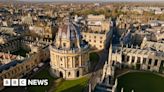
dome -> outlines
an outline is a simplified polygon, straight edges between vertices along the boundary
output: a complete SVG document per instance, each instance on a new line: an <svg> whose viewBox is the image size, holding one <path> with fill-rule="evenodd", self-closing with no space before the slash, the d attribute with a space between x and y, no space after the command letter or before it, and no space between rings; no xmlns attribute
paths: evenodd
<svg viewBox="0 0 164 92"><path fill-rule="evenodd" d="M58 33L57 37L61 39L68 39L69 40L80 39L81 35L80 32L80 28L75 24L71 22L69 22L64 24L60 26L59 27Z"/></svg>
<svg viewBox="0 0 164 92"><path fill-rule="evenodd" d="M86 44L82 39L81 32L80 34L81 29L77 24L70 20L68 20L60 26L59 27L58 32L56 38L55 44L57 48L67 49L80 48L84 47Z"/></svg>

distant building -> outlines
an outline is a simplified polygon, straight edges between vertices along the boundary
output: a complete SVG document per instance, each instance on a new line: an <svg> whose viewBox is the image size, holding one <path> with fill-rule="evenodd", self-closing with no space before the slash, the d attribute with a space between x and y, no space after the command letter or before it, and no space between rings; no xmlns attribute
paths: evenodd
<svg viewBox="0 0 164 92"><path fill-rule="evenodd" d="M28 74L33 72L33 69L37 67L40 62L43 62L49 59L49 47L48 49L49 42L44 42L40 40L33 40L33 38L29 37L24 37L24 39L21 39L19 38L4 44L0 45L0 78L0 90L2 90L4 88L3 83L3 79L16 78L21 78L27 76ZM24 49L30 51L26 56L25 56L14 55L7 52L11 52L12 53L21 49Z"/></svg>
<svg viewBox="0 0 164 92"><path fill-rule="evenodd" d="M23 24L32 25L33 25L33 19L31 15L29 14L26 16L22 17L22 19L21 19Z"/></svg>
<svg viewBox="0 0 164 92"><path fill-rule="evenodd" d="M106 38L107 36L108 31L109 33L110 27L110 20L106 19L104 15L88 15L87 18L87 22L86 26L87 24L87 29L83 31L82 30L82 34L84 39L85 40L90 44L92 48L96 48L96 49L100 50L104 49L105 45Z"/></svg>

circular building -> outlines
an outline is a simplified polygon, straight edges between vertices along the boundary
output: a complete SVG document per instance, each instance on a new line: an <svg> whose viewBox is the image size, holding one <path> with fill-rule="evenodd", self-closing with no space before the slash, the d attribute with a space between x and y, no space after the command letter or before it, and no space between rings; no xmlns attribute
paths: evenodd
<svg viewBox="0 0 164 92"><path fill-rule="evenodd" d="M80 33L80 27L76 25L76 24L69 20L65 23L63 25L59 26L58 32L56 36L56 38L53 44L53 45L50 46L50 52L51 62L50 62L52 74L58 77L62 77L65 79L73 79L84 75L88 72L89 64L89 46L86 42L82 40L82 37Z"/></svg>

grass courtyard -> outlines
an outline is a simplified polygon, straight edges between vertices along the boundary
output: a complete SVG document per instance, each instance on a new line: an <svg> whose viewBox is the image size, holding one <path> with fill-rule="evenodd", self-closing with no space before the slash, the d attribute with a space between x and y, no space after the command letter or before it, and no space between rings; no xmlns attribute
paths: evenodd
<svg viewBox="0 0 164 92"><path fill-rule="evenodd" d="M162 77L158 75L154 74L150 72L135 72L133 73L129 73L122 76L118 78L118 89L117 87L118 91L116 92L121 92L121 88L123 87L124 88L124 92L131 92L132 89L134 89L134 92L164 92L164 77Z"/></svg>
<svg viewBox="0 0 164 92"><path fill-rule="evenodd" d="M37 78L38 79L48 79L49 83L49 85L47 86L31 86L27 88L28 92L47 92L52 88L55 90L52 92L82 92L82 91L87 84L87 83L89 79L88 77L84 77L74 80L64 80L63 78L63 80L59 82L57 86L54 86L55 81L57 78L56 79L51 76L50 75L47 67L46 69L39 72L33 77L33 79Z"/></svg>
<svg viewBox="0 0 164 92"><path fill-rule="evenodd" d="M91 62L92 61L98 62L99 60L99 55L97 53L93 52L94 53L90 53L90 58L89 56Z"/></svg>
<svg viewBox="0 0 164 92"><path fill-rule="evenodd" d="M90 53L89 60L90 58L90 62L93 68L94 68L97 63L98 63L99 59L99 55L97 53L93 52L94 53Z"/></svg>
<svg viewBox="0 0 164 92"><path fill-rule="evenodd" d="M74 80L65 80L58 85L54 91L55 92L82 92L84 88L87 84L89 79L88 77L82 77L82 78Z"/></svg>

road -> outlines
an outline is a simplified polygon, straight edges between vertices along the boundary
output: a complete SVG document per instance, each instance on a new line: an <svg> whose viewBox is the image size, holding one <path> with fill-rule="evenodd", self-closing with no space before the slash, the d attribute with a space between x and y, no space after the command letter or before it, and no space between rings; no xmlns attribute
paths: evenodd
<svg viewBox="0 0 164 92"><path fill-rule="evenodd" d="M110 36L112 37L107 37L108 39L106 41L106 47L100 57L100 59L92 74L91 79L89 81L89 85L91 86L91 90L95 90L94 89L97 84L98 83L99 83L103 73L103 67L105 63L108 59L109 45L111 41L109 40L112 40L112 43L116 44L119 43L119 39L118 34L116 30L116 23L114 19L113 21L113 25L111 27L111 32L112 32Z"/></svg>

